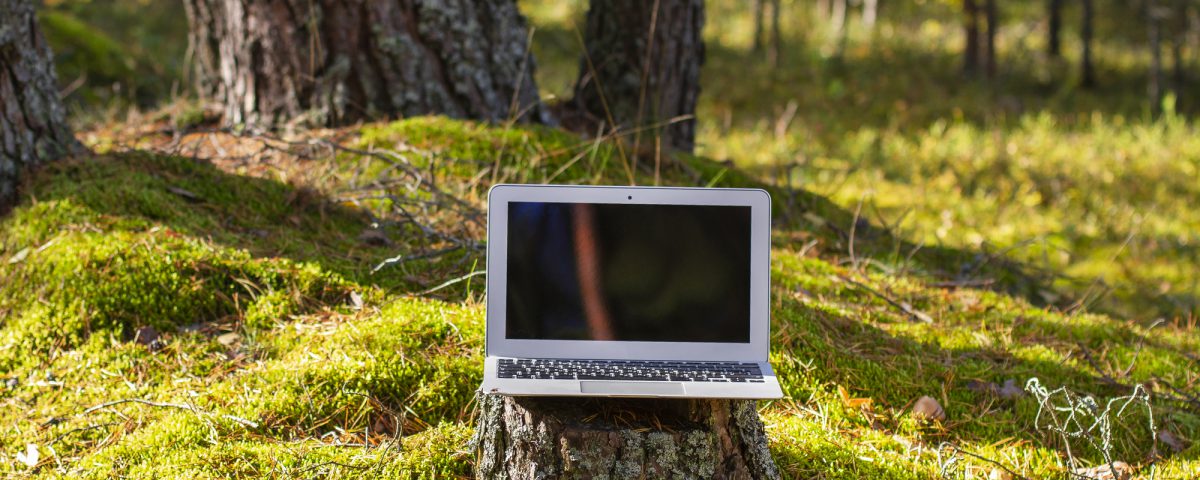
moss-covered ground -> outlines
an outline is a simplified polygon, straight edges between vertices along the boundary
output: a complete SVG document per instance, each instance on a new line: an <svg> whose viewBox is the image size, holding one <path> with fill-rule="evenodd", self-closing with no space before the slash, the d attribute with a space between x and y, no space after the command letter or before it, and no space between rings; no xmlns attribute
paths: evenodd
<svg viewBox="0 0 1200 480"><path fill-rule="evenodd" d="M1140 403L1113 418L1110 452L1143 478L1200 479L1200 209L1200 135L1194 82L1154 110L1145 102L1145 33L1121 23L1140 14L1124 2L1103 2L1097 28L1098 87L1079 89L1075 25L1067 22L1063 60L1044 57L1038 2L1001 2L1000 73L993 81L961 76L958 2L885 2L879 24L870 30L851 17L844 41L813 13L812 2L783 0L783 52L776 66L751 52L749 2L707 2L706 56L698 115L698 156L632 160L614 141L594 141L542 127L489 126L431 118L304 133L285 139L205 133L203 110L183 104L118 125L91 126L114 111L72 111L95 155L48 165L27 182L20 203L0 219L0 467L3 476L170 478L283 477L440 478L470 476L473 393L480 380L483 325L483 217L486 188L500 182L702 185L769 188L774 198L772 360L789 397L760 405L777 463L790 478L990 478L1002 466L1028 478L1067 478L1067 456L1092 466L1104 458L1085 438L1068 442L1051 432L1034 396L986 388L1012 380L1018 389L1031 379L1105 402L1128 395L1135 383L1150 387L1154 426L1170 440L1154 441ZM124 93L83 87L70 103L108 105L167 91L183 57L178 12L165 3L50 2L41 19L59 55L60 77L125 82ZM539 85L545 97L569 95L580 64L576 30L587 1L520 0L532 26ZM915 419L910 408L921 395L937 399L948 417L933 423ZM126 28L146 16L146 31ZM97 17L117 25L94 30Z"/></svg>
<svg viewBox="0 0 1200 480"><path fill-rule="evenodd" d="M613 183L628 175L618 148L545 128L489 126L428 117L311 135L291 141L202 132L175 139L155 132L127 137L91 136L97 155L48 165L29 181L20 204L0 222L0 365L5 383L0 389L0 468L11 474L154 478L359 476L439 478L470 475L473 393L480 380L483 328L482 275L435 288L482 268L482 231L471 223L493 182ZM945 248L892 255L906 241L815 195L767 185L775 199L772 358L788 398L760 404L777 462L789 478L924 478L987 475L995 466L945 446L993 459L1030 478L1063 476L1065 446L1056 435L1036 428L1037 402L1029 395L1008 399L969 386L974 382L1039 381L1105 399L1130 393L1102 379L1194 389L1200 340L1195 324L1171 321L1153 327L1117 317L1039 307L1021 263L998 260L979 267L973 277L995 280L982 289L952 282L951 266L977 259L978 252ZM1176 452L1152 441L1142 409L1118 418L1112 439L1114 456L1162 479L1200 475L1200 446ZM679 156L660 166L656 182L673 185L765 186L739 170L701 157ZM1180 438L1200 438L1200 411L1157 394L1152 402L1156 427ZM937 398L948 414L944 423L914 419L909 407L922 394ZM1079 441L1071 452L1085 462L1098 463L1100 453ZM375 267L389 257L444 251L448 253ZM634 170L638 183L656 183L654 168ZM27 465L30 443L39 451L35 466ZM421 187L406 172L421 172Z"/></svg>

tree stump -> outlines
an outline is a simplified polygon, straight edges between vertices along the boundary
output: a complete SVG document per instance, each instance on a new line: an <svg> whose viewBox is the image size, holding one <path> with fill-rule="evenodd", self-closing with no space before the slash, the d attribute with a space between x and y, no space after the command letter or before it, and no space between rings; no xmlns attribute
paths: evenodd
<svg viewBox="0 0 1200 480"><path fill-rule="evenodd" d="M779 478L779 473L771 457L763 425L752 400L682 399L624 399L569 397L513 397L479 394L480 416L473 445L476 455L476 479L611 478L711 478L724 479Z"/></svg>

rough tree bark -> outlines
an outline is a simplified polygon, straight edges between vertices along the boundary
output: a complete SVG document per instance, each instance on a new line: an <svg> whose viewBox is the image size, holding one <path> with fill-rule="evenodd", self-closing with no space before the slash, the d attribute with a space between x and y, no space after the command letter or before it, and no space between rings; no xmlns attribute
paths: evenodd
<svg viewBox="0 0 1200 480"><path fill-rule="evenodd" d="M498 121L513 118L547 120L537 93L525 22L513 0L185 0L197 88L223 106L226 124L271 127L295 121L330 126L371 119L433 114Z"/></svg>
<svg viewBox="0 0 1200 480"><path fill-rule="evenodd" d="M683 478L742 479L779 478L779 473L770 455L766 435L753 401L506 397L484 394L479 396L480 418L473 443L477 456L476 479L510 478Z"/></svg>
<svg viewBox="0 0 1200 480"><path fill-rule="evenodd" d="M37 24L33 2L25 0L0 0L0 212L7 210L15 199L16 189L25 170L40 163L83 150L65 121L65 112L59 97L51 51Z"/></svg>
<svg viewBox="0 0 1200 480"><path fill-rule="evenodd" d="M573 107L588 116L612 127L626 129L659 126L634 135L636 144L645 136L660 137L662 147L691 152L694 145L694 110L699 91L699 72L704 59L704 47L701 36L704 17L703 0L591 0L584 34L585 50L574 92Z"/></svg>
<svg viewBox="0 0 1200 480"><path fill-rule="evenodd" d="M1062 14L1063 0L1048 0L1048 13L1047 54L1053 58L1057 58L1061 56L1061 40Z"/></svg>

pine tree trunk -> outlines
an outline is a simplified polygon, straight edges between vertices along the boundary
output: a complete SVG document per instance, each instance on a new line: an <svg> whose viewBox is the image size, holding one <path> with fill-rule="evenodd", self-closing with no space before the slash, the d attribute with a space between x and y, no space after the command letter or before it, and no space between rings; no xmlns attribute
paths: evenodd
<svg viewBox="0 0 1200 480"><path fill-rule="evenodd" d="M476 454L476 479L575 478L648 479L653 478L772 479L780 476L769 452L767 438L753 401L665 399L630 399L510 397L483 394L479 396L480 418L473 444Z"/></svg>
<svg viewBox="0 0 1200 480"><path fill-rule="evenodd" d="M700 89L699 76L705 53L701 33L704 19L703 0L591 0L584 34L586 50L575 87L573 106L587 115L611 127L629 129L656 126L633 135L634 143L644 142L654 146L656 141L645 141L648 136L660 137L663 146L691 153L694 145L695 106Z"/></svg>
<svg viewBox="0 0 1200 480"><path fill-rule="evenodd" d="M1092 44L1093 30L1094 10L1093 0L1082 0L1082 16L1081 41L1083 45L1081 60L1081 85L1086 88L1095 86L1096 82L1092 57Z"/></svg>
<svg viewBox="0 0 1200 480"><path fill-rule="evenodd" d="M985 48L986 60L985 65L986 73L988 78L994 78L996 74L996 68L997 64L996 55L996 38L999 27L999 21L996 0L985 0L986 37Z"/></svg>
<svg viewBox="0 0 1200 480"><path fill-rule="evenodd" d="M839 37L843 34L848 13L848 0L833 0L831 16L831 30Z"/></svg>
<svg viewBox="0 0 1200 480"><path fill-rule="evenodd" d="M0 212L7 210L13 202L23 172L29 168L65 155L82 151L65 120L65 112L59 97L51 51L36 22L34 4L25 0L0 0Z"/></svg>
<svg viewBox="0 0 1200 480"><path fill-rule="evenodd" d="M752 6L753 18L753 33L752 50L756 53L761 52L763 47L764 15L765 0L753 0Z"/></svg>
<svg viewBox="0 0 1200 480"><path fill-rule="evenodd" d="M1175 0L1174 5L1175 9L1174 16L1174 31L1171 41L1172 78L1173 90L1177 96L1183 96L1187 80L1186 66L1184 64L1183 47L1189 32L1188 5L1188 0Z"/></svg>
<svg viewBox="0 0 1200 480"><path fill-rule="evenodd" d="M1063 0L1049 0L1048 5L1048 13L1047 54L1053 58L1057 58L1061 56L1061 41L1060 37L1062 22L1062 12Z"/></svg>
<svg viewBox="0 0 1200 480"><path fill-rule="evenodd" d="M877 21L879 5L879 0L863 0L862 24L868 28L873 28Z"/></svg>
<svg viewBox="0 0 1200 480"><path fill-rule="evenodd" d="M534 63L528 49L526 25L513 0L185 0L197 88L223 106L226 124L256 127L274 127L298 121L313 125L342 125L364 120L434 114L496 121L519 117L526 120L548 120L540 103L533 75Z"/></svg>
<svg viewBox="0 0 1200 480"><path fill-rule="evenodd" d="M978 71L979 59L979 10L975 0L963 0L963 6L965 19L964 24L965 47L963 69L965 74L972 75Z"/></svg>
<svg viewBox="0 0 1200 480"><path fill-rule="evenodd" d="M781 9L780 0L771 0L771 22L770 47L768 50L768 61L771 66L778 67L782 53L782 39L780 29L780 21Z"/></svg>
<svg viewBox="0 0 1200 480"><path fill-rule="evenodd" d="M1161 49L1161 31L1162 21L1165 15L1161 8L1155 0L1148 0L1146 10L1148 43L1151 55L1151 61L1149 78L1148 93L1151 111L1156 114L1161 110L1163 90Z"/></svg>

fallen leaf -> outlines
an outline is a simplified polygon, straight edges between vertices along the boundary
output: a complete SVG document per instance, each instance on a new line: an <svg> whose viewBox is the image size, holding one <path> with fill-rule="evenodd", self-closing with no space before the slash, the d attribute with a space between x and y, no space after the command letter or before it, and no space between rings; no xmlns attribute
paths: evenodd
<svg viewBox="0 0 1200 480"><path fill-rule="evenodd" d="M1126 463L1121 461L1115 461L1110 465L1106 464L1088 468L1077 468L1072 471L1073 476L1085 478L1092 480L1127 480L1131 479L1134 471L1132 467Z"/></svg>
<svg viewBox="0 0 1200 480"><path fill-rule="evenodd" d="M376 229L367 229L362 231L358 237L359 241L365 244L375 246L388 246L392 244L391 240L386 235L383 231Z"/></svg>
<svg viewBox="0 0 1200 480"><path fill-rule="evenodd" d="M29 246L19 251L8 260L8 264L16 264L24 261L29 254L32 250Z"/></svg>
<svg viewBox="0 0 1200 480"><path fill-rule="evenodd" d="M135 342L144 346L145 346L151 350L158 350L163 346L163 342L161 341L159 332L153 326L142 326L135 331L134 338Z"/></svg>
<svg viewBox="0 0 1200 480"><path fill-rule="evenodd" d="M1187 448L1187 442L1169 431L1162 431L1157 434L1159 442L1165 445L1174 453L1181 452Z"/></svg>
<svg viewBox="0 0 1200 480"><path fill-rule="evenodd" d="M996 383L979 380L973 380L968 381L966 386L968 390L980 395L997 395L1000 388Z"/></svg>
<svg viewBox="0 0 1200 480"><path fill-rule="evenodd" d="M240 341L240 335L235 332L230 332L219 335L216 340L223 345L229 347L234 345Z"/></svg>
<svg viewBox="0 0 1200 480"><path fill-rule="evenodd" d="M1025 396L1025 391L1016 385L1014 379L1007 379L998 391L1000 397L1009 400L1015 399Z"/></svg>
<svg viewBox="0 0 1200 480"><path fill-rule="evenodd" d="M864 405L870 405L873 401L871 398L851 397L847 390L840 386L837 386L840 397L841 396L843 404L846 408L856 409Z"/></svg>
<svg viewBox="0 0 1200 480"><path fill-rule="evenodd" d="M919 419L942 421L946 419L946 415L943 408L934 398L927 396L921 396L915 403L912 409L913 416Z"/></svg>
<svg viewBox="0 0 1200 480"><path fill-rule="evenodd" d="M25 452L18 452L16 455L16 460L31 468L36 467L40 460L40 455L38 446L31 443L27 444L27 448Z"/></svg>

